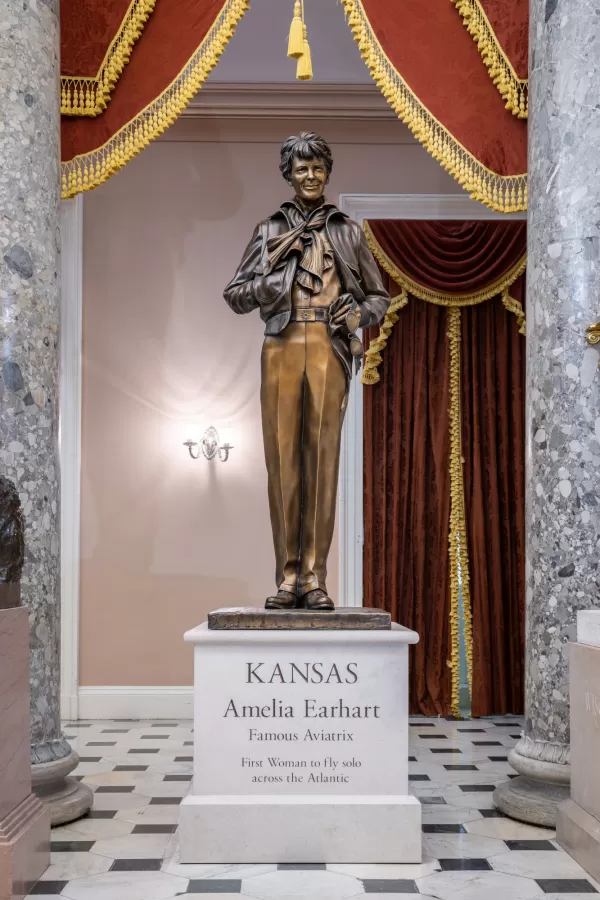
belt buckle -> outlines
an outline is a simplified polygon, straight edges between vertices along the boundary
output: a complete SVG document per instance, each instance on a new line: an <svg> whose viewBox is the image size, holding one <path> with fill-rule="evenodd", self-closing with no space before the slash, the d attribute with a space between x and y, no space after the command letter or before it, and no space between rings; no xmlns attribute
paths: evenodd
<svg viewBox="0 0 600 900"><path fill-rule="evenodd" d="M308 322L312 322L316 321L316 313L315 309L309 308L304 309L299 309L297 313L299 317L300 321Z"/></svg>

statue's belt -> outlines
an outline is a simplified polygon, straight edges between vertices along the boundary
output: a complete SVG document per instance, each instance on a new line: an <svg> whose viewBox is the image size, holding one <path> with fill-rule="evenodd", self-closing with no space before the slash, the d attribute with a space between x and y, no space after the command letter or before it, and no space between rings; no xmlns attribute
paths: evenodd
<svg viewBox="0 0 600 900"><path fill-rule="evenodd" d="M329 312L328 308L320 308L313 307L309 308L296 308L291 311L290 322L314 322L329 323Z"/></svg>

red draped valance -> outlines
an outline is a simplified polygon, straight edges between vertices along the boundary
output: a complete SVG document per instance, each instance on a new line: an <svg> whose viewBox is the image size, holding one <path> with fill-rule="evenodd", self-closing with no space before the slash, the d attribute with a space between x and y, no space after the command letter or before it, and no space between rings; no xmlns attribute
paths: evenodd
<svg viewBox="0 0 600 900"><path fill-rule="evenodd" d="M501 15L501 0L461 0L460 10L445 0L342 0L349 24L371 74L390 104L419 140L474 198L497 210L508 212L526 208L526 122L506 109L505 79L490 55L493 33L498 57L510 63L519 78L523 75L527 0L506 0L514 14ZM175 120L211 72L250 0L130 0L61 0L62 90L62 191L65 198L100 185ZM485 40L474 30L475 10L490 25ZM465 27L460 14L469 20L475 42Z"/></svg>
<svg viewBox="0 0 600 900"><path fill-rule="evenodd" d="M357 43L374 79L393 108L426 148L474 198L495 209L507 212L525 209L527 202L527 124L510 113L483 65L478 48L464 27L454 5L446 0L351 0L342 0Z"/></svg>
<svg viewBox="0 0 600 900"><path fill-rule="evenodd" d="M156 5L129 60L113 89L109 102L101 116L81 118L62 116L62 197L68 197L101 184L169 126L175 120L199 89L216 63L248 6L250 0L157 0ZM70 37L63 28L62 41L69 43Z"/></svg>

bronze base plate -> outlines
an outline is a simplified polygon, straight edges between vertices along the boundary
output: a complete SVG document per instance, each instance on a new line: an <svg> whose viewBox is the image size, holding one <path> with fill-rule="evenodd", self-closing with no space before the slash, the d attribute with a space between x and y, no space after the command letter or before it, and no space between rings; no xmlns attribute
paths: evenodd
<svg viewBox="0 0 600 900"><path fill-rule="evenodd" d="M252 629L257 630L281 630L285 629L306 630L391 630L391 617L389 613L379 609L359 607L348 607L331 610L317 610L295 609L288 610L238 607L214 610L208 614L208 629L213 630Z"/></svg>

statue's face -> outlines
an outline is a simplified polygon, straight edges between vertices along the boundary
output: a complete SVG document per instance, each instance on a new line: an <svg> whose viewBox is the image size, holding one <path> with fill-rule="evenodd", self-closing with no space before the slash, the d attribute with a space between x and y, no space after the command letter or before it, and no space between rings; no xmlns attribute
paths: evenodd
<svg viewBox="0 0 600 900"><path fill-rule="evenodd" d="M327 169L322 159L306 159L294 158L292 163L291 182L297 196L305 201L313 203L321 198L328 180Z"/></svg>

